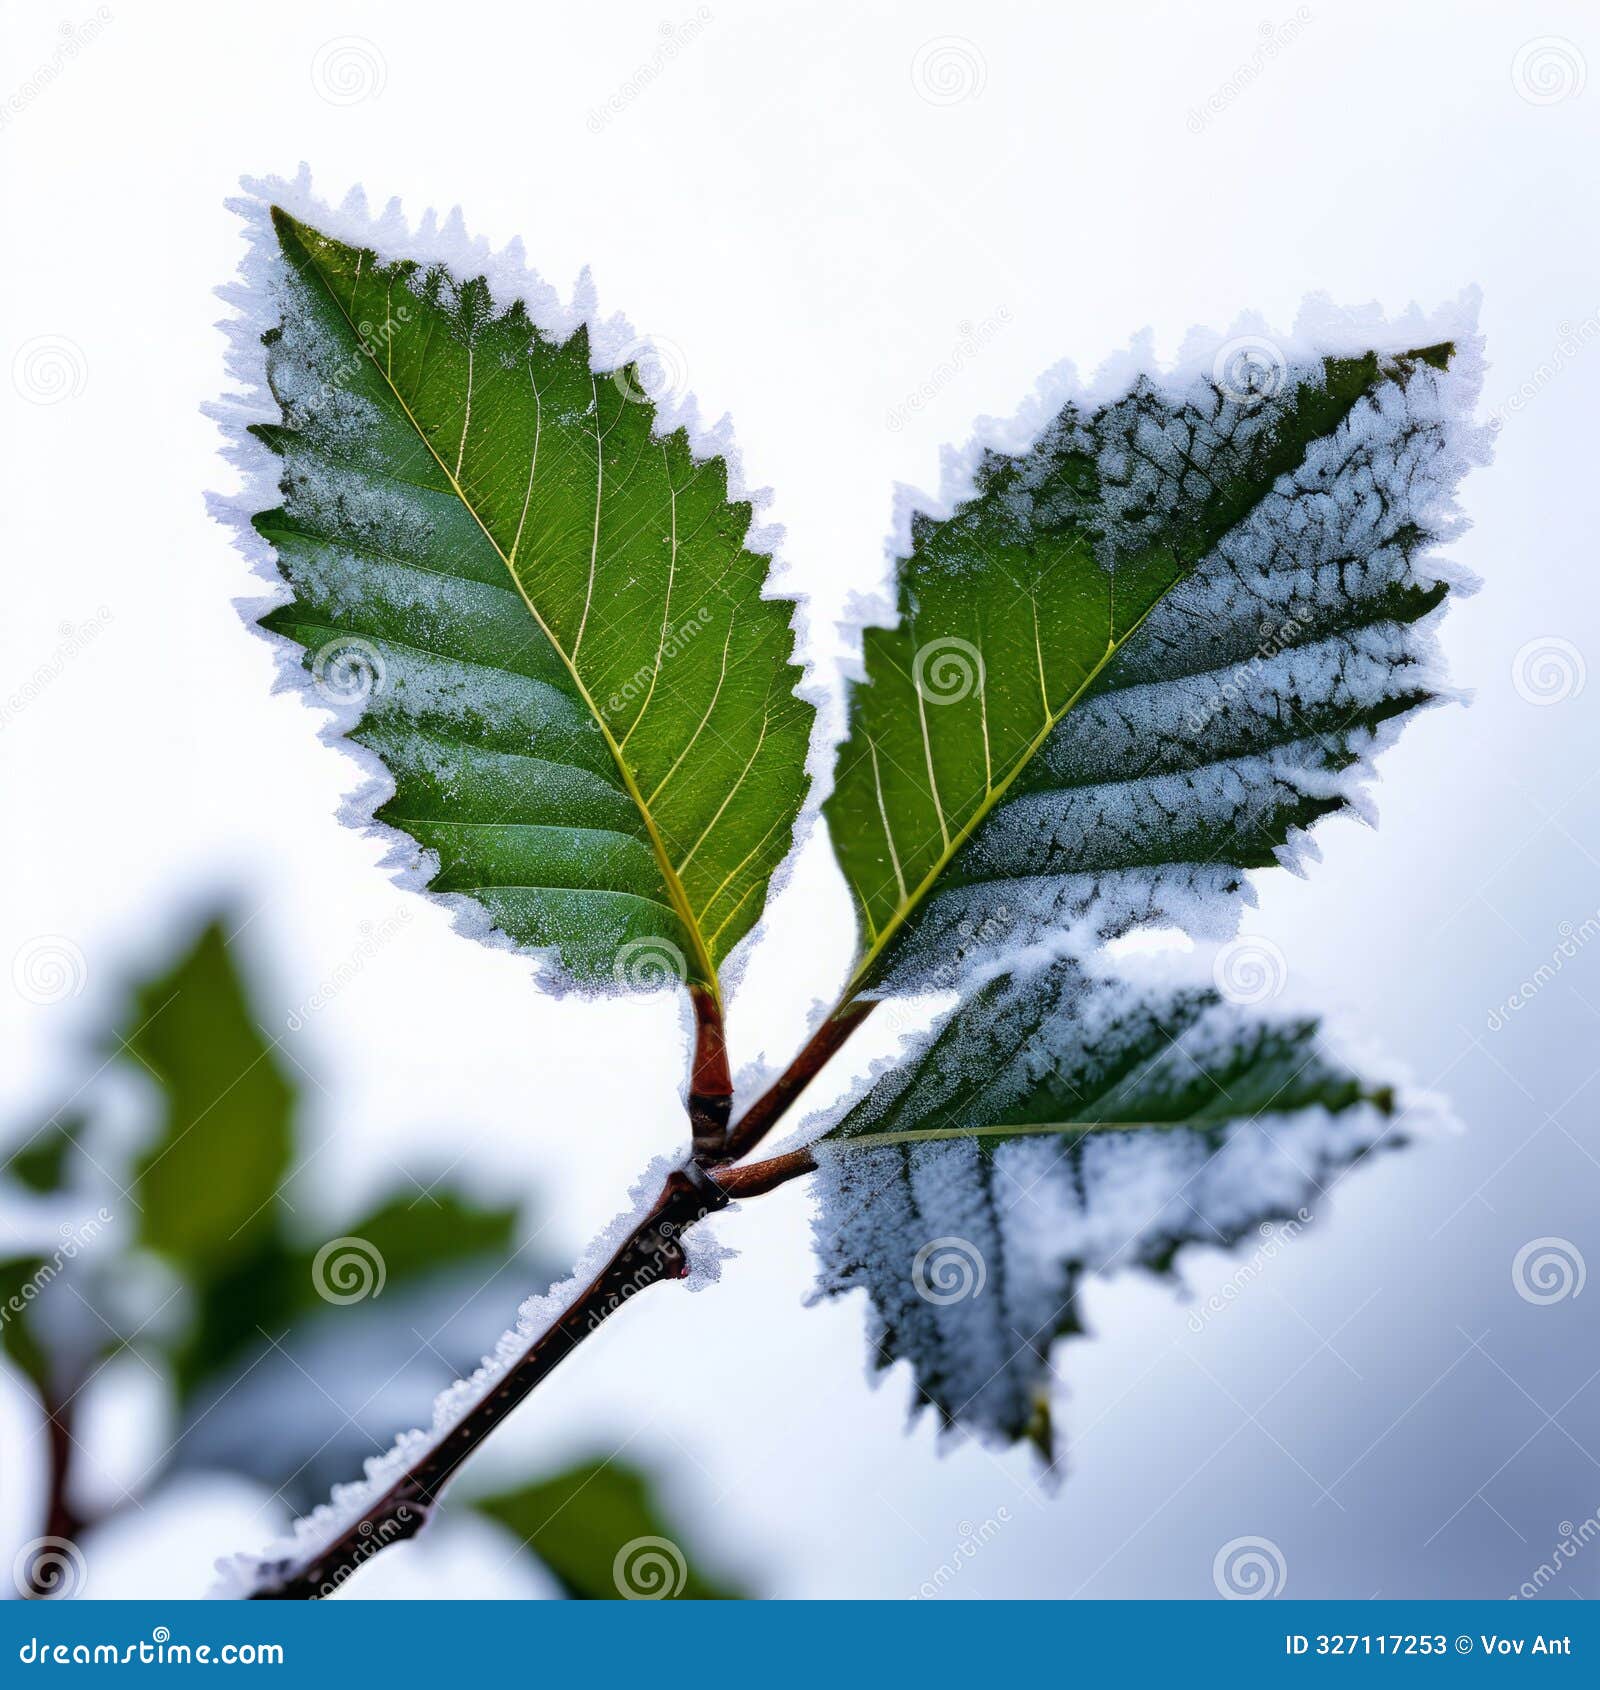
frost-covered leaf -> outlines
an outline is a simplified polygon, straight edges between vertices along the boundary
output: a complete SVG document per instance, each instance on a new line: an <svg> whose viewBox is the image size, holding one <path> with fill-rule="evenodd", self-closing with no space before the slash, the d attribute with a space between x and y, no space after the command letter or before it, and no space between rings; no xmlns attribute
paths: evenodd
<svg viewBox="0 0 1600 1690"><path fill-rule="evenodd" d="M1084 1273L1130 1266L1164 1269L1183 1242L1230 1244L1258 1225L1314 1206L1328 1177L1379 1142L1395 1143L1394 1093L1360 1076L1326 1048L1315 1019L1277 1017L1229 1004L1207 987L1131 984L1064 959L986 984L947 1021L916 1061L888 1073L818 1146L820 1295L867 1289L879 1365L909 1359L918 1401L934 1406L944 1422L1001 1443L1027 1436L1050 1452L1051 1341L1079 1329L1075 1298Z"/></svg>
<svg viewBox="0 0 1600 1690"><path fill-rule="evenodd" d="M614 1459L582 1463L544 1480L473 1502L475 1507L508 1528L554 1574L568 1596L583 1599L733 1599L745 1594L734 1585L712 1577L685 1551L683 1533L670 1520L649 1479L638 1470Z"/></svg>
<svg viewBox="0 0 1600 1690"><path fill-rule="evenodd" d="M380 758L396 789L375 815L416 842L411 866L477 924L530 949L552 949L579 980L655 983L671 973L716 992L717 967L757 919L801 806L812 708L796 696L789 605L762 597L770 561L746 546L753 507L731 497L725 458L696 456L685 429L662 433L636 364L600 369L587 324L563 331L534 322L542 304L497 298L487 282L342 243L273 208L282 261L272 283L278 323L266 336L266 373L283 420L254 430L281 458L281 507L256 516L292 595L262 622L299 644L322 692L346 710L350 738Z"/></svg>
<svg viewBox="0 0 1600 1690"><path fill-rule="evenodd" d="M1429 546L1453 530L1451 488L1478 448L1460 421L1477 387L1475 340L1395 354L1260 360L1267 380L1242 383L1226 364L1162 383L1142 375L1111 403L1068 402L1017 452L986 450L949 515L913 512L897 582L896 626L865 631L865 682L852 690L850 731L826 815L861 918L863 953L854 988L948 982L957 959L1003 955L1087 916L1095 938L1144 920L1177 920L1213 932L1226 922L1246 870L1274 861L1302 827L1353 799L1354 776L1395 720L1438 691L1429 635L1416 625L1447 592Z"/></svg>

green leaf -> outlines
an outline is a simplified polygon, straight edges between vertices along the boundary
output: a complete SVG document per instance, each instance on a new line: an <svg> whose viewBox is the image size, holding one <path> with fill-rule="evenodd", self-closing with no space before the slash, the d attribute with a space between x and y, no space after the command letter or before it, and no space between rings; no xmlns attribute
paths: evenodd
<svg viewBox="0 0 1600 1690"><path fill-rule="evenodd" d="M268 1038L258 1024L232 959L223 921L213 919L171 969L137 989L127 1031L111 1048L135 1060L160 1088L161 1124L158 1135L136 1166L131 1190L138 1207L138 1242L164 1256L186 1276L202 1282L247 1259L277 1230L277 1192L289 1166L295 1093Z"/></svg>
<svg viewBox="0 0 1600 1690"><path fill-rule="evenodd" d="M645 1598L736 1599L745 1592L704 1572L682 1547L682 1533L672 1527L645 1474L612 1460L585 1462L548 1479L474 1503L478 1509L510 1529L549 1568L570 1597L589 1599Z"/></svg>
<svg viewBox="0 0 1600 1690"><path fill-rule="evenodd" d="M668 970L715 994L717 967L755 922L801 805L812 708L795 696L788 606L762 597L769 561L745 546L753 509L731 497L723 458L696 459L684 429L658 435L637 367L597 371L586 326L560 341L534 325L523 302L501 307L486 284L342 245L275 209L273 218L284 261L281 326L267 337L267 371L283 424L255 430L282 458L282 507L257 517L293 596L262 623L300 644L323 690L360 708L350 737L380 757L397 787L376 817L415 840L431 891L459 896L520 947L553 949L575 977L654 981Z"/></svg>
<svg viewBox="0 0 1600 1690"><path fill-rule="evenodd" d="M20 1372L43 1393L48 1393L53 1382L51 1359L40 1332L36 1330L36 1301L44 1289L41 1276L48 1263L43 1255L29 1255L0 1260L0 1347Z"/></svg>
<svg viewBox="0 0 1600 1690"><path fill-rule="evenodd" d="M281 1224L248 1255L196 1283L196 1319L176 1358L180 1395L190 1397L248 1354L284 1338L303 1321L333 1307L319 1290L319 1283L339 1292L369 1288L395 1305L410 1289L472 1262L500 1264L512 1256L517 1238L516 1207L482 1207L455 1190L445 1188L391 1199L370 1212L338 1226L331 1237L316 1244L300 1243ZM356 1277L343 1286L326 1259L319 1268L318 1255L325 1246L333 1260L343 1255ZM319 1428L307 1459L337 1432L308 1417ZM339 1313L348 1327L368 1313L341 1306Z"/></svg>
<svg viewBox="0 0 1600 1690"><path fill-rule="evenodd" d="M822 1197L817 1229L822 1295L866 1288L879 1365L910 1359L918 1402L933 1406L943 1421L1001 1444L1028 1435L1049 1455L1051 1341L1080 1330L1075 1297L1083 1274L1136 1265L1164 1271L1182 1243L1231 1244L1272 1220L1287 1218L1295 1236L1332 1174L1379 1143L1396 1143L1392 1090L1364 1079L1325 1047L1315 1019L1268 1015L1234 1006L1201 986L1137 985L1061 960L985 985L947 1021L916 1059L887 1073L818 1147Z"/></svg>
<svg viewBox="0 0 1600 1690"><path fill-rule="evenodd" d="M1142 379L1120 400L1089 412L1069 403L1021 453L985 452L970 495L944 518L915 514L897 584L897 625L865 631L865 683L855 687L836 788L824 811L860 916L863 953L851 989L918 982L972 950L979 929L997 952L1094 913L1101 933L1163 915L1186 920L1280 853L1297 829L1351 800L1350 770L1377 744L1376 729L1433 696L1427 637L1408 628L1445 595L1427 564L1427 545L1448 527L1450 486L1465 464L1456 424L1471 385L1446 373L1452 345L1391 357L1330 358L1284 370L1279 391L1229 390L1218 376L1172 394Z"/></svg>
<svg viewBox="0 0 1600 1690"><path fill-rule="evenodd" d="M73 1113L49 1121L28 1137L4 1160L3 1172L37 1194L49 1194L60 1190L67 1182L68 1166L86 1122L81 1114Z"/></svg>

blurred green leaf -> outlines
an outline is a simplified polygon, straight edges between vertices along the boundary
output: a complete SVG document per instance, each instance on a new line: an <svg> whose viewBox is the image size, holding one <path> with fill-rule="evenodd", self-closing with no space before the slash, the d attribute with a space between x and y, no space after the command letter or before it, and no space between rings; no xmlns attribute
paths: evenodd
<svg viewBox="0 0 1600 1690"><path fill-rule="evenodd" d="M50 1367L47 1354L33 1326L38 1277L45 1266L45 1257L30 1254L0 1262L0 1348L26 1377L43 1391L48 1386Z"/></svg>
<svg viewBox="0 0 1600 1690"><path fill-rule="evenodd" d="M691 1561L679 1531L669 1523L648 1479L637 1470L614 1462L592 1461L514 1491L475 1501L473 1506L509 1528L548 1567L570 1597L586 1599L629 1597L696 1599L739 1599L746 1592L710 1576Z"/></svg>
<svg viewBox="0 0 1600 1690"><path fill-rule="evenodd" d="M116 1042L159 1083L165 1107L161 1133L137 1167L133 1193L140 1210L138 1241L200 1277L222 1273L246 1256L276 1227L275 1199L291 1157L291 1120L296 1096L252 1011L242 982L230 956L223 924L213 919L174 967L137 991L130 1032Z"/></svg>
<svg viewBox="0 0 1600 1690"><path fill-rule="evenodd" d="M4 1162L4 1172L35 1193L48 1194L61 1189L66 1182L68 1159L84 1126L83 1116L75 1114L53 1119L24 1140Z"/></svg>

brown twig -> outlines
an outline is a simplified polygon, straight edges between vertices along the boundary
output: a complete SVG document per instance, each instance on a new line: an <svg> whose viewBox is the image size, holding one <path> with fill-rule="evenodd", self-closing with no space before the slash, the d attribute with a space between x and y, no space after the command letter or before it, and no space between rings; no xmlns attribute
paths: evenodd
<svg viewBox="0 0 1600 1690"><path fill-rule="evenodd" d="M715 1177L719 1186L731 1201L757 1196L775 1189L793 1179L815 1171L817 1164L810 1148L804 1147L763 1161L717 1170Z"/></svg>
<svg viewBox="0 0 1600 1690"><path fill-rule="evenodd" d="M252 1597L258 1599L317 1599L333 1595L352 1574L382 1549L415 1535L428 1520L443 1488L463 1463L517 1405L610 1316L641 1291L663 1280L682 1277L688 1272L681 1234L730 1200L717 1183L692 1165L670 1175L654 1206L564 1315L531 1343L529 1349L441 1441L427 1451L331 1543L315 1555L262 1565Z"/></svg>
<svg viewBox="0 0 1600 1690"><path fill-rule="evenodd" d="M728 1126L733 1100L733 1087L726 1049L721 1006L714 994L702 986L690 988L696 1028L688 1101L694 1160L703 1166L727 1154Z"/></svg>
<svg viewBox="0 0 1600 1690"><path fill-rule="evenodd" d="M47 1391L43 1403L48 1451L48 1497L45 1528L45 1538L72 1543L86 1524L70 1500L70 1482L74 1445L71 1428L72 1395L56 1401ZM35 1599L55 1595L60 1568L53 1570L49 1557L41 1555L29 1559L26 1571L27 1597Z"/></svg>
<svg viewBox="0 0 1600 1690"><path fill-rule="evenodd" d="M331 1542L313 1556L287 1558L258 1568L252 1598L314 1600L333 1595L354 1572L387 1546L414 1536L427 1523L448 1481L505 1417L595 1330L639 1291L688 1273L682 1234L733 1199L758 1196L816 1169L809 1148L738 1167L729 1165L759 1142L872 1009L873 1002L851 1004L826 1020L777 1081L729 1132L732 1092L720 1006L709 992L693 989L696 1036L689 1095L694 1151L690 1163L670 1176L650 1210L618 1248L598 1276L441 1441L426 1451Z"/></svg>
<svg viewBox="0 0 1600 1690"><path fill-rule="evenodd" d="M753 1150L875 1007L877 1000L857 1000L835 1011L825 1020L783 1073L733 1126L727 1138L727 1157L733 1162Z"/></svg>

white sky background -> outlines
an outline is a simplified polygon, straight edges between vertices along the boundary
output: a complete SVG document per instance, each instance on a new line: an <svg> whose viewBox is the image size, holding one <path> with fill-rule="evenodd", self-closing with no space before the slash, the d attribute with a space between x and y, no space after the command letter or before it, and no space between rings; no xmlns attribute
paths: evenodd
<svg viewBox="0 0 1600 1690"><path fill-rule="evenodd" d="M1072 1477L1054 1499L1036 1490L1027 1460L962 1447L938 1461L931 1426L903 1435L906 1380L865 1387L860 1307L800 1308L811 1274L804 1189L791 1188L720 1224L743 1257L703 1296L656 1294L590 1345L493 1444L471 1480L523 1477L562 1455L619 1449L666 1470L701 1542L777 1595L913 1595L974 1523L1011 1516L950 1594L1210 1596L1216 1550L1245 1534L1281 1547L1291 1595L1508 1595L1600 1501L1600 1298L1528 1305L1510 1277L1517 1249L1547 1235L1596 1251L1598 944L1494 1033L1487 1016L1600 905L1594 718L1600 683L1576 684L1600 641L1592 513L1600 344L1600 22L1580 3L1315 4L1271 60L1258 50L1297 13L1288 4L706 6L676 5L111 5L104 32L0 129L0 192L13 261L0 271L9 568L0 690L36 693L0 728L0 774L15 816L0 911L0 962L41 933L69 937L87 962L82 995L44 1006L0 995L0 1113L16 1124L50 1101L128 970L178 941L185 904L233 890L274 986L265 1019L275 1028L404 907L412 919L288 1045L326 1084L313 1123L328 1139L300 1188L331 1228L368 1196L453 1164L488 1191L537 1193L547 1246L582 1244L650 1155L676 1141L677 1020L667 999L605 1005L542 999L519 962L456 938L443 912L395 889L332 812L358 777L296 699L270 693L273 661L230 604L256 588L201 495L233 484L199 408L223 383L214 286L230 278L242 244L222 201L241 174L312 168L320 192L464 210L473 233L511 240L562 290L589 263L602 303L669 344L708 418L731 412L750 481L773 486L785 568L827 621L881 579L893 484L936 485L939 447L1016 404L1060 357L1089 369L1146 325L1169 357L1188 328L1254 310L1287 327L1308 291L1396 310L1482 286L1491 406L1535 383L1464 495L1476 527L1453 551L1486 582L1445 629L1455 676L1477 702L1417 721L1383 764L1379 834L1344 820L1319 830L1327 860L1307 883L1268 875L1251 926L1282 948L1294 984L1455 1100L1467 1134L1363 1169L1233 1309L1197 1335L1167 1290L1123 1280L1094 1293L1099 1338L1062 1351ZM209 1558L268 1535L257 1497L235 1485L148 1514L89 1545L93 1594L155 1589L198 1594ZM733 1025L741 1055L787 1037L845 960L844 889L818 864L797 880ZM362 1575L369 1592L528 1590L492 1533L450 1527ZM20 88L92 7L8 4L0 94ZM27 1445L0 1436L5 1529L31 1536ZM1519 651L1555 637L1556 702L1531 703L1516 686ZM58 403L41 390L41 337L68 380ZM1202 1291L1238 1264L1210 1254L1187 1269ZM1558 1582L1595 1595L1600 1549ZM27 1399L6 1387L0 1426L27 1429Z"/></svg>

